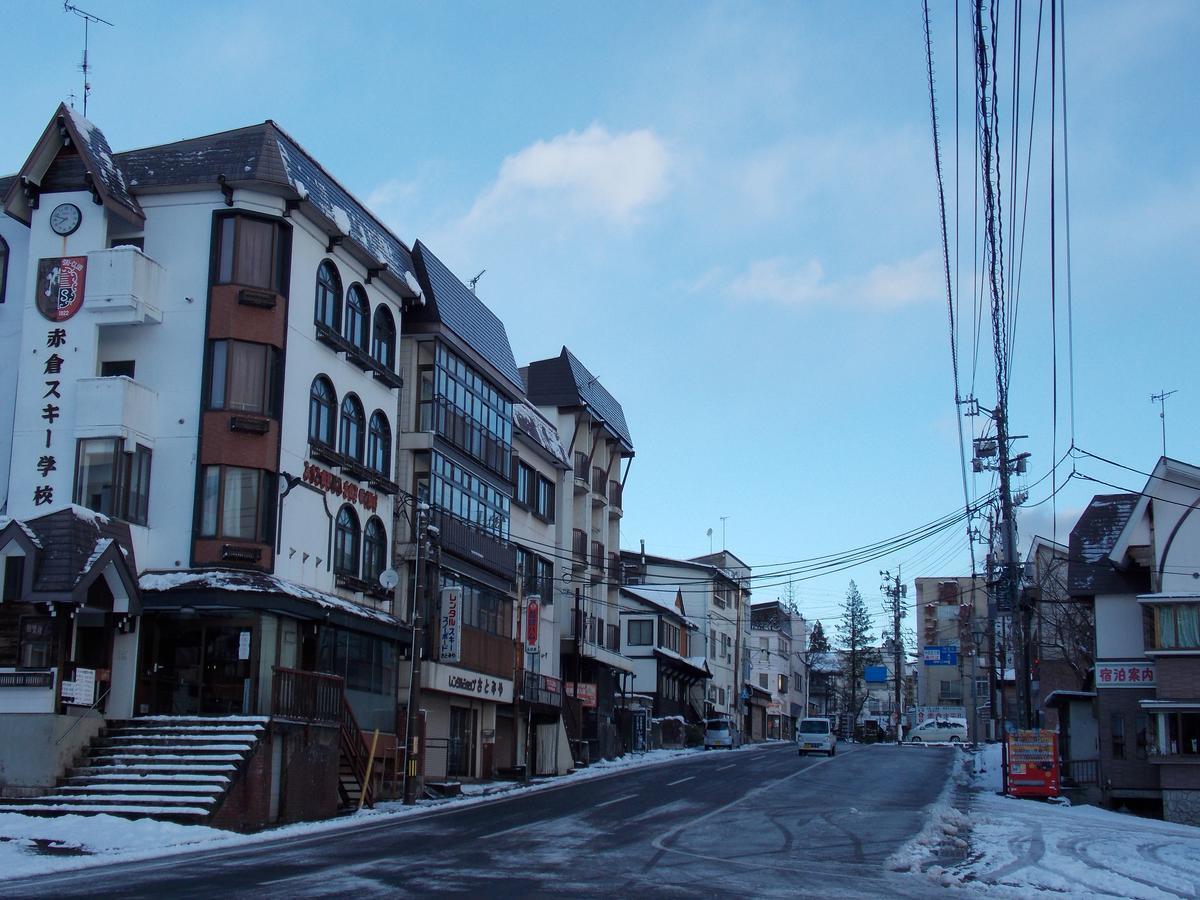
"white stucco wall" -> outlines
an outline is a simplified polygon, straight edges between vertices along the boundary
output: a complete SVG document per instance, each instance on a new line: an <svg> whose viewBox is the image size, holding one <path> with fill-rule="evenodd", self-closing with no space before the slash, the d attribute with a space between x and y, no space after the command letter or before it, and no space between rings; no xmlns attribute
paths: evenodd
<svg viewBox="0 0 1200 900"><path fill-rule="evenodd" d="M1095 599L1096 629L1096 659L1103 660L1136 659L1142 657L1144 651L1142 610L1133 594L1098 594Z"/></svg>

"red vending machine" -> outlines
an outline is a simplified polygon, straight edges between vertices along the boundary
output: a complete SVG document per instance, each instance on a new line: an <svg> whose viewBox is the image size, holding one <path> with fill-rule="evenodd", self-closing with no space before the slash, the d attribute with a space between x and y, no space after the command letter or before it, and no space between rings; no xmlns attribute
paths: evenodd
<svg viewBox="0 0 1200 900"><path fill-rule="evenodd" d="M1060 795L1060 770L1057 733L1049 730L1033 730L1029 731L1019 731L1009 736L1007 743L1007 793L1016 797L1056 797Z"/></svg>

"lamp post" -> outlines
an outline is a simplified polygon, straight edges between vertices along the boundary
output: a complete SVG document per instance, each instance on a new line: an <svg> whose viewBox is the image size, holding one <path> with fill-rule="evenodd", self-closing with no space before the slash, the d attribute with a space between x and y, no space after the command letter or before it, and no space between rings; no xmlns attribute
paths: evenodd
<svg viewBox="0 0 1200 900"><path fill-rule="evenodd" d="M412 598L412 632L410 686L405 742L405 769L403 785L403 804L414 805L417 798L417 770L419 754L419 725L421 690L421 669L420 662L424 641L424 620L419 599L419 594L422 576L421 549L426 537L427 524L426 517L431 506L414 498L416 551L414 567Z"/></svg>

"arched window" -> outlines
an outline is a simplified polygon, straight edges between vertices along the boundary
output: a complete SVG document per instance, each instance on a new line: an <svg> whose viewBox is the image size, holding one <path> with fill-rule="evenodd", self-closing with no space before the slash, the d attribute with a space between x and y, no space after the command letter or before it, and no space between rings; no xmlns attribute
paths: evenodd
<svg viewBox="0 0 1200 900"><path fill-rule="evenodd" d="M341 307L342 291L341 280L336 266L329 260L324 260L318 267L315 306L315 320L318 324L323 325L336 332L339 328L341 317Z"/></svg>
<svg viewBox="0 0 1200 900"><path fill-rule="evenodd" d="M390 477L391 435L388 420L382 411L377 410L371 415L368 432L367 453L366 466L382 474L386 477Z"/></svg>
<svg viewBox="0 0 1200 900"><path fill-rule="evenodd" d="M345 328L343 335L350 343L364 352L368 350L368 328L369 306L365 292L360 285L354 284L347 290L345 320Z"/></svg>
<svg viewBox="0 0 1200 900"><path fill-rule="evenodd" d="M350 505L343 505L339 511L335 522L334 573L358 578L359 570L359 557L360 533L358 517Z"/></svg>
<svg viewBox="0 0 1200 900"><path fill-rule="evenodd" d="M0 303L5 303L7 270L9 255L9 249L8 245L4 239L0 236ZM393 332L393 342L394 340L394 330Z"/></svg>
<svg viewBox="0 0 1200 900"><path fill-rule="evenodd" d="M380 573L387 567L387 537L382 521L377 517L372 516L367 522L364 533L363 550L363 567L362 578L377 587Z"/></svg>
<svg viewBox="0 0 1200 900"><path fill-rule="evenodd" d="M371 357L390 371L394 371L395 357L396 331L393 316L384 303L380 303L377 307L373 317L373 322L371 348Z"/></svg>
<svg viewBox="0 0 1200 900"><path fill-rule="evenodd" d="M339 444L338 451L361 463L363 455L363 445L365 420L362 406L355 394L348 394L344 399L341 405L341 414Z"/></svg>
<svg viewBox="0 0 1200 900"><path fill-rule="evenodd" d="M320 374L313 380L310 391L309 430L309 439L332 447L334 444L335 424L336 394L328 378Z"/></svg>

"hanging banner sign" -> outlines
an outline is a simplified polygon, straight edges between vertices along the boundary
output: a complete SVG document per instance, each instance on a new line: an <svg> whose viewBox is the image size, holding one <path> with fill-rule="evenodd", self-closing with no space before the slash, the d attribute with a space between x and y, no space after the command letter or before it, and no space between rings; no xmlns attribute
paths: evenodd
<svg viewBox="0 0 1200 900"><path fill-rule="evenodd" d="M441 591L440 598L439 660L443 662L459 662L461 658L461 639L462 591L458 588L446 588Z"/></svg>
<svg viewBox="0 0 1200 900"><path fill-rule="evenodd" d="M36 303L39 312L47 319L56 322L63 322L74 316L83 305L86 276L87 256L68 257L43 258L38 261Z"/></svg>
<svg viewBox="0 0 1200 900"><path fill-rule="evenodd" d="M539 635L540 613L540 605L536 599L529 599L526 613L526 643L529 645L537 645Z"/></svg>

